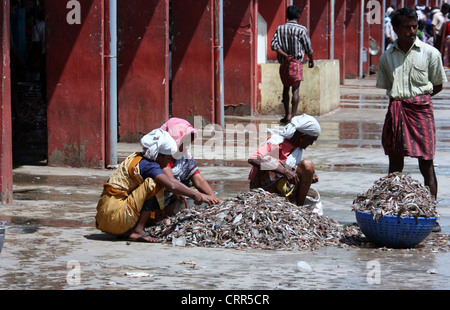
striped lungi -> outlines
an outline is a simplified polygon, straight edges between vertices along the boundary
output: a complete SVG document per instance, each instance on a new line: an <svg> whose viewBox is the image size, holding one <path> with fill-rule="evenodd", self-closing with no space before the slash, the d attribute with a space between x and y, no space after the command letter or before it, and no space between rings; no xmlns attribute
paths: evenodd
<svg viewBox="0 0 450 310"><path fill-rule="evenodd" d="M435 126L433 109L430 95L422 95L406 100L393 100L389 105L388 111L385 118L382 137L382 143L386 155L393 153L400 153L406 156L427 160L433 160L435 153Z"/></svg>

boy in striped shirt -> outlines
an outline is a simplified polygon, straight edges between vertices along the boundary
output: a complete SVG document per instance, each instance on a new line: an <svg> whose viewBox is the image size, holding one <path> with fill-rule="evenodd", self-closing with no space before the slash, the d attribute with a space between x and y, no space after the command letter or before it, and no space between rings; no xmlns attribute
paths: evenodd
<svg viewBox="0 0 450 310"><path fill-rule="evenodd" d="M278 27L271 42L271 49L277 52L277 58L280 65L280 76L283 82L283 97L282 101L285 111L285 116L279 121L283 123L289 123L292 117L296 116L299 100L299 89L301 80L303 80L302 71L302 62L305 54L308 56L310 68L314 67L313 52L307 28L297 23L300 16L300 8L296 6L289 6L286 11L287 19L288 19L287 23ZM297 82L292 84L285 83L283 65L288 61L294 61L299 65L298 72ZM292 86L292 111L289 110L289 91Z"/></svg>

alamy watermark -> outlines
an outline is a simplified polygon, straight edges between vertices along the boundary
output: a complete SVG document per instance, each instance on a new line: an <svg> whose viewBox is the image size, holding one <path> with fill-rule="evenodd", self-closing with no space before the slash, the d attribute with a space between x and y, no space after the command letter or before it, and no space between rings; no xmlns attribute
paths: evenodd
<svg viewBox="0 0 450 310"><path fill-rule="evenodd" d="M368 9L369 10L366 16L366 19L369 24L381 24L382 22L382 14L381 7L382 7L379 1L375 0L370 0L367 2L366 9Z"/></svg>
<svg viewBox="0 0 450 310"><path fill-rule="evenodd" d="M368 262L367 263L367 268L368 272L366 278L368 284L381 284L381 265L379 261L377 260L372 260Z"/></svg>
<svg viewBox="0 0 450 310"><path fill-rule="evenodd" d="M81 282L81 267L79 261L75 260L72 260L67 263L66 268L70 270L67 273L66 278L67 284L72 285L79 285Z"/></svg>
<svg viewBox="0 0 450 310"><path fill-rule="evenodd" d="M381 10L382 7L379 0L369 0L366 5L366 9L369 10L366 17L368 24L382 24L382 17L383 13ZM79 1L75 0L71 0L67 2L66 8L70 10L66 15L66 19L67 23L71 25L76 24L81 24L81 5Z"/></svg>
<svg viewBox="0 0 450 310"><path fill-rule="evenodd" d="M226 123L223 128L216 124L209 124L203 127L202 116L195 116L193 125L199 134L197 138L190 147L190 151L194 158L198 159L215 160L246 160L269 138L271 134L270 130L274 130L280 126L277 124L271 124L261 123L257 124L253 123L244 124L240 123ZM278 151L274 150L268 154L275 159L279 158ZM189 137L186 137L188 141L183 140L184 145L190 144ZM176 153L174 157L179 159L180 153Z"/></svg>
<svg viewBox="0 0 450 310"><path fill-rule="evenodd" d="M67 2L66 8L71 10L66 14L66 19L67 23L71 25L76 24L81 24L81 5L79 1L75 0L71 0Z"/></svg>

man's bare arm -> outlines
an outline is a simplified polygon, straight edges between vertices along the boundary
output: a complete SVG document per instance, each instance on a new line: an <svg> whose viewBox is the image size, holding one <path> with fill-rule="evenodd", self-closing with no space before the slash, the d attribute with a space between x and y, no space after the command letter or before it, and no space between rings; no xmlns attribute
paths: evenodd
<svg viewBox="0 0 450 310"><path fill-rule="evenodd" d="M433 86L433 93L431 95L433 96L440 92L441 90L442 92L443 86L444 85L441 84Z"/></svg>

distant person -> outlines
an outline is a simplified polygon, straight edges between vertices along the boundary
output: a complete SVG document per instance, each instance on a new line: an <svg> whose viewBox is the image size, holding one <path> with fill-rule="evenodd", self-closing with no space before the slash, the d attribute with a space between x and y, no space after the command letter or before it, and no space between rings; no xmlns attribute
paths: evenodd
<svg viewBox="0 0 450 310"><path fill-rule="evenodd" d="M416 5L416 12L418 16L418 20L420 23L420 20L426 21L427 17L425 12L426 6L424 5Z"/></svg>
<svg viewBox="0 0 450 310"><path fill-rule="evenodd" d="M321 128L317 120L313 117L307 114L303 114L292 118L290 123L286 125L280 130L276 132L251 155L247 162L253 166L249 176L250 184L250 188L263 188L264 190L286 196L293 202L300 206L304 205L309 190L312 183L319 182L312 159L302 159L302 151L315 142L321 133Z"/></svg>
<svg viewBox="0 0 450 310"><path fill-rule="evenodd" d="M440 11L438 8L433 8L431 11L434 39L433 43L435 48L436 47L439 51L441 49L442 37L442 33L443 27L446 21L445 15L446 16L450 10L450 4L444 3Z"/></svg>
<svg viewBox="0 0 450 310"><path fill-rule="evenodd" d="M420 40L425 43L426 43L428 38L427 39L427 34L425 30L425 20L418 19L418 28L417 35L419 39Z"/></svg>
<svg viewBox="0 0 450 310"><path fill-rule="evenodd" d="M386 12L386 16L384 28L385 32L385 49L389 48L390 45L394 43L397 37L397 36L394 30L391 22L391 18L393 14L395 11L392 7L389 7Z"/></svg>
<svg viewBox="0 0 450 310"><path fill-rule="evenodd" d="M443 33L443 42L441 50L441 53L443 57L443 65L445 69L450 69L450 22L446 22L444 26Z"/></svg>
<svg viewBox="0 0 450 310"><path fill-rule="evenodd" d="M427 7L426 7L424 11L424 12L426 15L425 25L425 29L427 37L427 43L431 45L433 45L434 38L433 29L431 12L431 8Z"/></svg>
<svg viewBox="0 0 450 310"><path fill-rule="evenodd" d="M297 23L301 12L299 7L295 6L289 6L286 11L287 19L287 23L278 27L271 41L271 49L277 52L277 59L280 64L280 75L283 85L282 101L286 115L279 121L282 123L289 123L292 117L296 116L299 102L299 90L300 84L303 79L303 71L302 62L305 54L309 57L309 68L314 67L313 52L307 28ZM290 110L290 91L292 87L292 110ZM286 82L289 78L289 70L293 75L290 82Z"/></svg>
<svg viewBox="0 0 450 310"><path fill-rule="evenodd" d="M402 172L404 165L404 156L418 158L419 168L425 184L430 190L432 196L437 197L438 186L434 168L435 146L436 141L435 134L435 125L433 108L431 98L442 90L443 84L447 79L442 63L441 54L436 48L424 43L417 38L418 21L416 11L411 8L403 8L396 11L392 18L392 23L398 38L391 49L387 50L380 58L376 87L386 89L390 100L388 111L385 119L382 136L382 143L385 153L389 158L389 173L396 172ZM433 231L439 231L441 226L437 225Z"/></svg>

